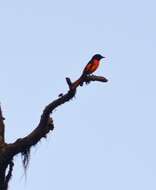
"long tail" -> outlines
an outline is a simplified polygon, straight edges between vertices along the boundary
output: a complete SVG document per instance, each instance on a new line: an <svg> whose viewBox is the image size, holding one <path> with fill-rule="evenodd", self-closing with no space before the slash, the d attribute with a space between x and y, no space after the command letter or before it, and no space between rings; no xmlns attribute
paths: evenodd
<svg viewBox="0 0 156 190"><path fill-rule="evenodd" d="M85 76L84 72L77 81L76 79L76 81L73 83L73 88L75 88L80 85L81 86L83 86L83 81Z"/></svg>

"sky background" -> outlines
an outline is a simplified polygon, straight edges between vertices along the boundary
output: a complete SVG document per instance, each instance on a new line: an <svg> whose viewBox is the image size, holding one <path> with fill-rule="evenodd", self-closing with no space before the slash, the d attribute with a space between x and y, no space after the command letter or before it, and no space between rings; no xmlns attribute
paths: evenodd
<svg viewBox="0 0 156 190"><path fill-rule="evenodd" d="M68 89L65 76L75 80L79 77L83 68L93 54L100 53L107 57L101 64L96 74L106 76L109 80L108 84L95 83L79 88L75 99L56 109L53 115L55 130L49 134L47 139L42 141L32 149L30 165L25 179L20 155L15 158L15 165L12 179L9 186L11 190L53 189L58 190L96 190L141 190L156 190L156 104L156 91L155 87L156 79L156 10L155 12L156 2L151 0L116 0L80 0L74 1L70 0L60 1L41 0L9 1L0 1L0 68L1 88L0 99L4 115L6 119L6 142L11 142L30 133L37 125L44 107L53 100L61 93L65 93Z"/></svg>

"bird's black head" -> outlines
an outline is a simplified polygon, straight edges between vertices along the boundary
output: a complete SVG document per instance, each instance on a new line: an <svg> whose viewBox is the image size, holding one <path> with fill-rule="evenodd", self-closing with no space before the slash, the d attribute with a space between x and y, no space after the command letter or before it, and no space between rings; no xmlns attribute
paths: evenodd
<svg viewBox="0 0 156 190"><path fill-rule="evenodd" d="M92 58L93 59L101 60L102 58L106 58L105 57L99 54L95 54Z"/></svg>

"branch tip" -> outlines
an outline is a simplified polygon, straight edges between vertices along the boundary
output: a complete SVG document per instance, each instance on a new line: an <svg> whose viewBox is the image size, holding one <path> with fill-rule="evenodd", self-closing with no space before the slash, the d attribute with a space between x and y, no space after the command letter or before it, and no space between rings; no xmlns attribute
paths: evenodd
<svg viewBox="0 0 156 190"><path fill-rule="evenodd" d="M68 77L66 77L66 81L69 87L70 89L72 85L71 79Z"/></svg>

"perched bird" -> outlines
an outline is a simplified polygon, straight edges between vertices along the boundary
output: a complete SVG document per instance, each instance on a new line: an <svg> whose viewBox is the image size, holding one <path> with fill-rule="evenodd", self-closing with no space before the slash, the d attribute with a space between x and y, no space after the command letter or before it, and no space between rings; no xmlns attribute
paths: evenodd
<svg viewBox="0 0 156 190"><path fill-rule="evenodd" d="M86 76L91 74L96 71L99 66L100 62L101 59L105 58L105 57L99 54L95 54L88 63L85 67L82 74L78 80L74 83L74 86L77 86L80 82L80 86L84 85L83 84L83 80Z"/></svg>

